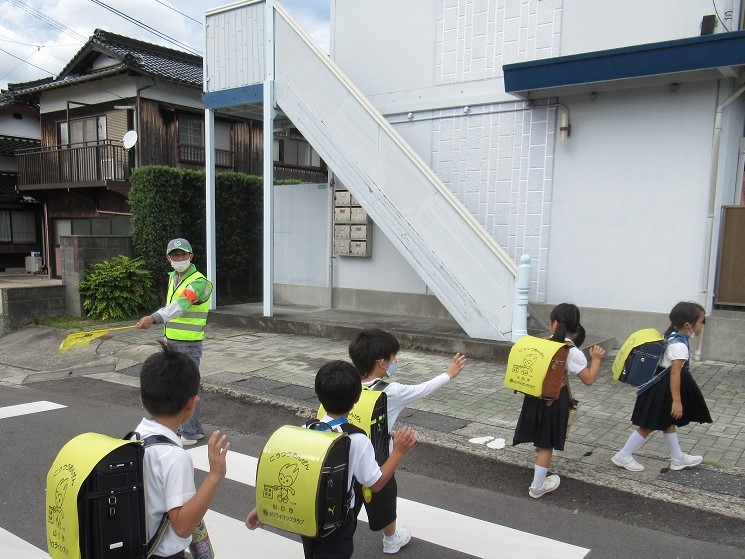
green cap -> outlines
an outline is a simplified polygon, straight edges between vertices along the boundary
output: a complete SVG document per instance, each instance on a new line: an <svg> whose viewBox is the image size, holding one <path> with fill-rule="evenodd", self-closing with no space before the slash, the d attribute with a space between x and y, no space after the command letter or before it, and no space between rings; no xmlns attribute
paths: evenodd
<svg viewBox="0 0 745 559"><path fill-rule="evenodd" d="M166 254L168 255L173 251L179 249L185 252L192 253L192 248L189 242L182 238L176 238L168 242Z"/></svg>

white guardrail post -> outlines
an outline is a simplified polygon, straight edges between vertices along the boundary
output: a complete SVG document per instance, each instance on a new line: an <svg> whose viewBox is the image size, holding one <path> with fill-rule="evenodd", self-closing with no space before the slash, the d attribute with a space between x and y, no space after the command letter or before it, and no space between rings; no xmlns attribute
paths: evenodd
<svg viewBox="0 0 745 559"><path fill-rule="evenodd" d="M524 254L520 259L519 270L515 288L511 340L513 343L523 336L527 334L528 301L530 277L531 273L531 255Z"/></svg>

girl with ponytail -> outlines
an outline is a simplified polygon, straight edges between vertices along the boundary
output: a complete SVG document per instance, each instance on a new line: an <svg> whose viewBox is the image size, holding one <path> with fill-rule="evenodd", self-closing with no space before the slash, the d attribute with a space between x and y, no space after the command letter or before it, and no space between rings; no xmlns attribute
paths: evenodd
<svg viewBox="0 0 745 559"><path fill-rule="evenodd" d="M532 442L538 451L534 467L534 477L528 494L535 499L558 488L560 481L559 475L547 475L554 450L564 450L570 406L569 390L568 385L563 387L558 400L547 400L536 397L525 395L513 440L513 445L528 442ZM592 346L589 351L591 362L589 366L585 355L579 348L585 340L585 331L580 322L580 311L574 304L563 303L556 306L550 313L550 323L551 339L558 342L571 344L567 360L566 369L569 375L576 375L582 383L589 386L596 380L605 351L598 345Z"/></svg>
<svg viewBox="0 0 745 559"><path fill-rule="evenodd" d="M711 423L712 419L703 396L689 369L689 340L701 334L705 323L705 310L700 304L689 302L678 302L669 313L670 325L665 333L667 343L658 374L667 376L637 397L632 417L632 424L637 426L622 449L611 458L613 464L634 472L644 471L644 466L634 458L633 454L638 451L651 433L658 430L663 431L665 440L671 452L671 470L682 470L702 463L702 456L682 453L677 433L677 427L686 425L692 422Z"/></svg>

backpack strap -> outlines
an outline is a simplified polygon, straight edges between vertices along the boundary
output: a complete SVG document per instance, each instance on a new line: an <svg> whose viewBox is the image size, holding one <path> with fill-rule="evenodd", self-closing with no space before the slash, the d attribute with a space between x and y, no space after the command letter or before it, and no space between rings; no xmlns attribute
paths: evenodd
<svg viewBox="0 0 745 559"><path fill-rule="evenodd" d="M374 381L371 385L367 386L363 385L363 387L371 390L380 391L384 391L385 389L388 385L388 383L382 379L379 378Z"/></svg>
<svg viewBox="0 0 745 559"><path fill-rule="evenodd" d="M167 445L180 446L164 435L157 434L149 435L142 440L139 433L135 431L130 431L123 439L140 441L144 448L159 445ZM170 525L170 519L166 511L162 517L155 533L147 543L146 559L151 557L165 535Z"/></svg>

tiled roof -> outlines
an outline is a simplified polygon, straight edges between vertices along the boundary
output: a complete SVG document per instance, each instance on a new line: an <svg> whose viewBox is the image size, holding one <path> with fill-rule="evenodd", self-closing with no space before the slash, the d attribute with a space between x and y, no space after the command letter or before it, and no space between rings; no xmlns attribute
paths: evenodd
<svg viewBox="0 0 745 559"><path fill-rule="evenodd" d="M41 144L39 139L34 139L11 136L4 135L0 135L0 156L13 156L17 150L22 149L39 147Z"/></svg>
<svg viewBox="0 0 745 559"><path fill-rule="evenodd" d="M202 57L145 42L99 29L97 29L89 40L70 61L55 80L44 80L8 85L9 90L16 94L37 92L92 80L119 73L133 72L201 88L203 77ZM120 61L120 64L95 71L90 70L90 65L101 53Z"/></svg>

